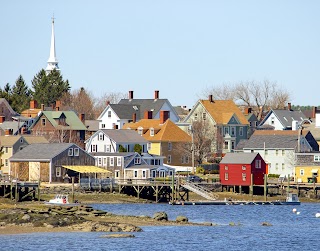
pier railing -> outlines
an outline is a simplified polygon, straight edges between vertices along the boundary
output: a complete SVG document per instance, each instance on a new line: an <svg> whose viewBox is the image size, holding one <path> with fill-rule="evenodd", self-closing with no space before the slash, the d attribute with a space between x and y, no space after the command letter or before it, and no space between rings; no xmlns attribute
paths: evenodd
<svg viewBox="0 0 320 251"><path fill-rule="evenodd" d="M213 193L209 190L202 186L196 183L184 181L184 182L181 183L182 186L187 189L209 200L216 200L218 199L218 195L214 193Z"/></svg>

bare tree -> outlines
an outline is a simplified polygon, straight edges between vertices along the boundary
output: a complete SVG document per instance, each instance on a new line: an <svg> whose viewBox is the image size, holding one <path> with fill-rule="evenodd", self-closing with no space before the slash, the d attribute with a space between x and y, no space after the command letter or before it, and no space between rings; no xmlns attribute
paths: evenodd
<svg viewBox="0 0 320 251"><path fill-rule="evenodd" d="M290 98L290 93L286 90L278 86L276 82L272 82L268 80L265 80L261 82L253 81L241 82L234 84L225 84L221 86L215 86L210 88L206 88L203 93L205 96L209 96L206 94L212 94L214 99L230 99L239 105L245 105L253 108L253 111L259 120L261 117L263 112L269 108L279 109L283 109L286 105Z"/></svg>
<svg viewBox="0 0 320 251"><path fill-rule="evenodd" d="M97 99L94 110L97 118L105 108L107 104L108 103L113 104L117 104L121 99L129 97L125 94L120 92L107 92L109 93L104 93L101 97Z"/></svg>

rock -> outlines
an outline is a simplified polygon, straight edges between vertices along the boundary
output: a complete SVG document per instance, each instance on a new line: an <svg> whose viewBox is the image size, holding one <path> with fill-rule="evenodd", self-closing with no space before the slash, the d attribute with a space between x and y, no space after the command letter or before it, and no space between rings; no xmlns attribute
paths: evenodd
<svg viewBox="0 0 320 251"><path fill-rule="evenodd" d="M110 235L105 235L99 236L102 238L134 238L135 236L131 234L108 234Z"/></svg>
<svg viewBox="0 0 320 251"><path fill-rule="evenodd" d="M176 221L177 222L181 223L185 223L188 222L188 218L185 216L177 216Z"/></svg>
<svg viewBox="0 0 320 251"><path fill-rule="evenodd" d="M203 225L206 226L212 226L214 225L210 222L204 222Z"/></svg>
<svg viewBox="0 0 320 251"><path fill-rule="evenodd" d="M261 225L264 226L272 226L272 224L267 222L262 222Z"/></svg>
<svg viewBox="0 0 320 251"><path fill-rule="evenodd" d="M166 212L156 212L153 217L153 219L154 219L158 221L168 221L168 216Z"/></svg>
<svg viewBox="0 0 320 251"><path fill-rule="evenodd" d="M23 216L22 219L22 220L26 220L26 221L30 220L31 217L27 214Z"/></svg>

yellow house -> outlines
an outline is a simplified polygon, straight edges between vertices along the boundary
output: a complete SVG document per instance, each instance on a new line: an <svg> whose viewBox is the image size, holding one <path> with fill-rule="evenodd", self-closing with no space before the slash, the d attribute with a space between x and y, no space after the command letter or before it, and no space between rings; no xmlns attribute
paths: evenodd
<svg viewBox="0 0 320 251"><path fill-rule="evenodd" d="M301 183L312 183L314 182L319 183L320 181L320 152L316 152L318 153L297 153L296 155L295 176L295 181Z"/></svg>
<svg viewBox="0 0 320 251"><path fill-rule="evenodd" d="M192 165L190 156L186 152L182 150L181 145L185 143L191 143L191 137L186 132L181 129L168 118L168 114L165 113L168 111L160 111L160 119L142 119L135 123L128 123L123 126L123 129L130 129L135 130L141 135L148 141L148 153L166 157L163 163L173 166L190 166Z"/></svg>

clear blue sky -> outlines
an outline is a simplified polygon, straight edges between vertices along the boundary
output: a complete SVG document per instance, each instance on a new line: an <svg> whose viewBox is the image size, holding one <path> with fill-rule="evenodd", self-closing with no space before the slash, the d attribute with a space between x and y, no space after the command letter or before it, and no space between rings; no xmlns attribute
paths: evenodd
<svg viewBox="0 0 320 251"><path fill-rule="evenodd" d="M99 0L88 1L76 0L34 1L13 0L0 2L0 84L2 88L7 83L13 84L21 73L27 83L31 88L31 80L39 70L46 67L49 56L51 29L51 18L54 12L55 20L56 48L59 65L64 79L68 79L73 89L77 89L83 86L97 96L107 92L127 92L133 89L135 98L153 98L154 90L160 90L160 98L168 98L173 105L186 105L190 107L198 100L199 96L206 87L241 81L262 81L266 79L274 81L291 92L293 98L291 102L296 105L319 105L320 63L320 1L270 0L228 0L158 0Z"/></svg>

